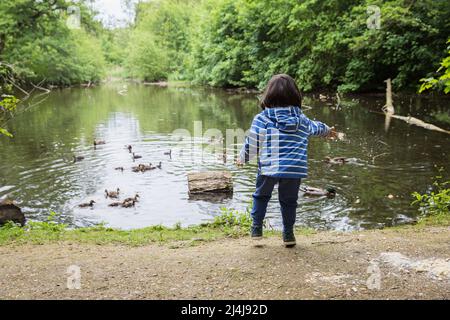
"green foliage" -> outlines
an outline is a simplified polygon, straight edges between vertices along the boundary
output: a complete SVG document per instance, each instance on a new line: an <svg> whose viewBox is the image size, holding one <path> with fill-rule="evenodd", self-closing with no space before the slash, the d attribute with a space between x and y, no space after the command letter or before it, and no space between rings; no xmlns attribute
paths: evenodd
<svg viewBox="0 0 450 320"><path fill-rule="evenodd" d="M140 32L132 35L129 48L129 55L125 63L125 67L130 77L146 81L155 81L167 79L168 73L168 58L163 50L154 39L152 34L148 32Z"/></svg>
<svg viewBox="0 0 450 320"><path fill-rule="evenodd" d="M327 0L323 1L309 0L300 1L286 0L265 1L261 0L220 0L204 2L205 14L198 31L193 35L192 62L192 76L197 82L220 86L233 86L262 87L273 74L283 72L294 75L303 91L325 88L343 91L363 91L383 89L383 79L392 78L395 89L405 90L414 87L420 76L429 72L433 62L442 57L442 53L436 49L446 41L450 11L450 3L442 1L407 2L402 0L381 1L363 0ZM368 15L367 10L369 5L378 5L381 10L381 29L368 29L367 24Z"/></svg>
<svg viewBox="0 0 450 320"><path fill-rule="evenodd" d="M125 62L126 68L130 77L137 78L141 80L153 81L166 79L170 76L173 80L182 80L186 77L184 67L190 53L190 32L191 20L194 16L194 1L186 0L163 0L165 1L140 2L137 9L136 27L131 34L131 39L127 48L128 56Z"/></svg>
<svg viewBox="0 0 450 320"><path fill-rule="evenodd" d="M107 30L109 29L103 30L100 34L100 39L106 62L111 66L119 66L123 64L128 54L127 49L129 42L129 38L131 31L127 28L118 28L120 29Z"/></svg>
<svg viewBox="0 0 450 320"><path fill-rule="evenodd" d="M447 48L448 52L448 56L442 60L440 68L435 72L438 73L443 72L443 74L436 79L432 77L421 79L422 84L419 90L419 93L432 89L439 90L443 90L445 94L450 93L450 38L447 42L448 46Z"/></svg>
<svg viewBox="0 0 450 320"><path fill-rule="evenodd" d="M235 237L249 234L252 221L249 212L242 213L235 210L230 209L226 208L222 208L220 214L215 217L211 225L216 228L221 228L226 235Z"/></svg>
<svg viewBox="0 0 450 320"><path fill-rule="evenodd" d="M414 192L413 195L415 199L411 204L418 206L424 214L426 216L440 217L444 217L448 219L450 216L450 181L444 179L442 175L440 175L435 178L436 179L433 185L435 190L429 193L425 194L421 194L417 192ZM441 168L441 174L443 171Z"/></svg>
<svg viewBox="0 0 450 320"><path fill-rule="evenodd" d="M2 127L5 117L13 112L16 108L20 101L20 100L13 95L9 94L13 92L13 88L12 84L7 81L12 81L9 79L14 79L14 75L11 66L4 64L0 62L0 136L5 136L12 137L12 134Z"/></svg>
<svg viewBox="0 0 450 320"><path fill-rule="evenodd" d="M61 0L45 1L23 0L3 0L0 5L0 14L2 18L0 22L0 61L5 61L14 66L16 73L22 81L42 82L57 85L68 85L82 82L97 81L103 76L104 68L104 59L100 44L95 35L100 29L98 24L93 21L92 14L83 2L78 2ZM76 5L81 11L81 19L82 25L81 29L70 29L66 23L68 16L67 9L72 5Z"/></svg>
<svg viewBox="0 0 450 320"><path fill-rule="evenodd" d="M5 113L14 111L18 105L19 101L15 96L4 94L0 96L0 116ZM2 135L10 137L13 137L12 134L5 129L1 127L0 128L0 136Z"/></svg>
<svg viewBox="0 0 450 320"><path fill-rule="evenodd" d="M391 77L395 91L414 89L423 75L421 91L436 87L450 93L449 57L444 59L446 52L442 51L448 38L450 7L449 1L361 0L273 0L174 0L142 1L137 4L136 23L132 28L105 30L93 18L93 13L85 3L90 1L53 0L47 1L23 0L2 0L0 5L0 60L14 65L21 78L28 81L45 82L58 85L66 85L83 82L98 82L105 74L105 66L123 65L128 77L149 81L166 80L190 80L195 83L226 87L263 87L272 74L284 72L294 75L303 91L326 89L338 90L342 92L384 90L384 80ZM74 4L81 8L82 30L70 30L66 25L67 8ZM375 4L381 9L381 29L369 29L366 24L370 14L366 8ZM439 77L435 79L433 63L442 60Z"/></svg>

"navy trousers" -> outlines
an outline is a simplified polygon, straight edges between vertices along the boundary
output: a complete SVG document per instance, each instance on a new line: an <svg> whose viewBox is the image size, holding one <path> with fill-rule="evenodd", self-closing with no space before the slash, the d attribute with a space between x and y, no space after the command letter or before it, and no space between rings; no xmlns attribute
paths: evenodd
<svg viewBox="0 0 450 320"><path fill-rule="evenodd" d="M291 178L276 178L262 175L258 175L256 181L256 190L253 196L253 207L251 213L253 221L253 226L257 227L261 227L266 214L268 203L270 201L274 187L278 184L279 199L281 210L283 225L283 230L292 230L295 224L297 203L299 190L301 179Z"/></svg>

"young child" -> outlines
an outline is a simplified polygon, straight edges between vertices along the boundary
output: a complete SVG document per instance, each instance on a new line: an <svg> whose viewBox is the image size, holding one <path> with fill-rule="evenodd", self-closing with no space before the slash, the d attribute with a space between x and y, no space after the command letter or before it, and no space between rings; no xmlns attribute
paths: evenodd
<svg viewBox="0 0 450 320"><path fill-rule="evenodd" d="M335 130L320 122L308 119L301 110L302 99L301 94L295 82L288 74L274 75L267 85L260 104L263 111L254 117L250 130L240 154L239 164L246 163L258 155L258 173L256 181L256 191L253 195L253 207L251 213L253 221L251 232L252 239L261 239L263 231L263 222L271 195L275 185L278 184L279 198L283 224L283 242L286 247L295 246L296 242L294 231L298 195L301 179L307 177L307 156L308 138L312 136L333 137L337 135Z"/></svg>

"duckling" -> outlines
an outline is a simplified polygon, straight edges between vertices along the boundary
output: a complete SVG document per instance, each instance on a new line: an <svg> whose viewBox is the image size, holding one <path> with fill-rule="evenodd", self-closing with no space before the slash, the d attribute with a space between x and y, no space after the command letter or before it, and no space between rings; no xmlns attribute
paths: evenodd
<svg viewBox="0 0 450 320"><path fill-rule="evenodd" d="M347 163L347 158L343 157L337 157L333 158L329 157L327 157L323 160L326 162L330 164L336 164L341 165Z"/></svg>
<svg viewBox="0 0 450 320"><path fill-rule="evenodd" d="M156 168L161 169L162 169L162 162L158 162L160 163L156 166Z"/></svg>
<svg viewBox="0 0 450 320"><path fill-rule="evenodd" d="M128 149L129 153L132 153L132 148L134 148L130 145L127 145L126 148Z"/></svg>
<svg viewBox="0 0 450 320"><path fill-rule="evenodd" d="M81 208L93 207L94 203L97 203L93 200L92 200L88 203L84 203L79 205L80 209Z"/></svg>
<svg viewBox="0 0 450 320"><path fill-rule="evenodd" d="M85 159L85 157L83 156L73 156L74 161L73 161L74 163L79 162Z"/></svg>
<svg viewBox="0 0 450 320"><path fill-rule="evenodd" d="M122 205L122 202L114 202L108 205L110 207L117 207Z"/></svg>
<svg viewBox="0 0 450 320"><path fill-rule="evenodd" d="M139 194L137 194L133 197L127 198L121 203L133 202L131 201L139 202L138 198L139 199L140 198Z"/></svg>
<svg viewBox="0 0 450 320"><path fill-rule="evenodd" d="M134 200L130 202L123 202L121 206L124 208L130 208L135 206L135 202L137 201Z"/></svg>
<svg viewBox="0 0 450 320"><path fill-rule="evenodd" d="M168 152L164 152L164 155L169 155L171 158L172 152L171 148Z"/></svg>
<svg viewBox="0 0 450 320"><path fill-rule="evenodd" d="M152 162L151 164L150 162L148 166L143 164L141 166L141 171L144 172L152 170L155 170L157 167L152 166Z"/></svg>
<svg viewBox="0 0 450 320"><path fill-rule="evenodd" d="M143 157L139 155L137 155L133 152L132 154L133 160L140 159Z"/></svg>
<svg viewBox="0 0 450 320"><path fill-rule="evenodd" d="M107 143L103 140L94 140L94 147L96 147L98 145L104 145Z"/></svg>
<svg viewBox="0 0 450 320"><path fill-rule="evenodd" d="M330 187L326 188L326 190L321 189L319 188L307 187L303 187L299 189L307 196L325 196L329 198L331 198L335 197L336 193L336 191L334 188Z"/></svg>
<svg viewBox="0 0 450 320"><path fill-rule="evenodd" d="M107 191L109 190L105 189L106 198L112 198L116 199L118 198L120 193L120 189L118 187L116 191Z"/></svg>
<svg viewBox="0 0 450 320"><path fill-rule="evenodd" d="M116 167L115 170L123 172L124 170L124 168L122 167Z"/></svg>
<svg viewBox="0 0 450 320"><path fill-rule="evenodd" d="M137 166L132 167L132 171L136 173L139 172L143 171L140 169L142 169L141 165L139 165Z"/></svg>
<svg viewBox="0 0 450 320"><path fill-rule="evenodd" d="M149 165L141 164L140 164L137 166L132 167L132 171L138 173L138 172L142 172L142 173L147 171L156 169L156 167L153 167L151 163Z"/></svg>

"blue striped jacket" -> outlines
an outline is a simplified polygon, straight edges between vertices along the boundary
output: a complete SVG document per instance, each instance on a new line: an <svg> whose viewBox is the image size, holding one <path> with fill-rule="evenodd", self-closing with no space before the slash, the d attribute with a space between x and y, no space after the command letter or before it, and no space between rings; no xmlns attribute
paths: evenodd
<svg viewBox="0 0 450 320"><path fill-rule="evenodd" d="M240 155L241 162L247 162L258 155L258 173L263 175L282 178L303 178L307 177L308 171L307 156L308 140L309 136L327 136L331 129L325 124L318 121L311 120L303 113L299 107L278 107L276 108L267 108L254 118Z"/></svg>

